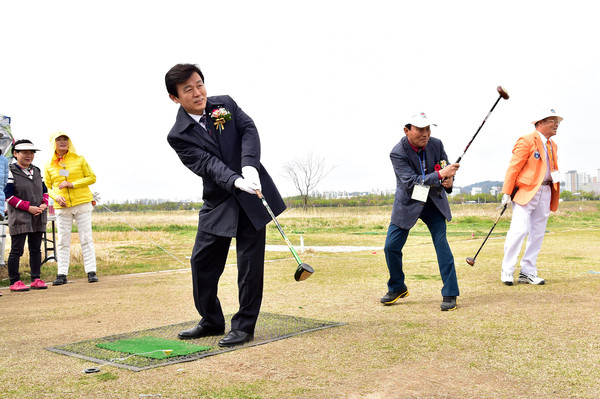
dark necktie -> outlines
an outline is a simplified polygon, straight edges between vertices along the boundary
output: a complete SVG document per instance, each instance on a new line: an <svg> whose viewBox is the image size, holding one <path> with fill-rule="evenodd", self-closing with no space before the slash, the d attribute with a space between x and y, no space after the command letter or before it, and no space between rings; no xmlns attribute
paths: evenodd
<svg viewBox="0 0 600 399"><path fill-rule="evenodd" d="M201 125L209 135L210 136L212 137L212 134L208 128L206 115L205 113L201 116L200 121L200 123Z"/></svg>

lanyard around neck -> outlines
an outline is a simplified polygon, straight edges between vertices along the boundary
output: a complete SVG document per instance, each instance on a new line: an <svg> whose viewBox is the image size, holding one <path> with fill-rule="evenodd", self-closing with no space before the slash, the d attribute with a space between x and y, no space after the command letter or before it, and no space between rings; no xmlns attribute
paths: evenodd
<svg viewBox="0 0 600 399"><path fill-rule="evenodd" d="M420 166L422 174L423 181L421 182L424 184L425 177L426 163L425 151L421 149L420 154L418 150L417 154L419 157L420 162Z"/></svg>
<svg viewBox="0 0 600 399"><path fill-rule="evenodd" d="M556 170L554 162L554 158L553 153L551 141L549 138L546 142L547 153L550 164L550 168L551 172L555 171Z"/></svg>

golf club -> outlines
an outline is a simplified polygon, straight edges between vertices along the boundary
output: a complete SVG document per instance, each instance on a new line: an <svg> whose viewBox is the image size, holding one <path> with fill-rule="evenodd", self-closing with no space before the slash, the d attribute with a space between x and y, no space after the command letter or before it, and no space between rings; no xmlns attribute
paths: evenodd
<svg viewBox="0 0 600 399"><path fill-rule="evenodd" d="M301 281L305 280L309 277L314 273L314 269L309 265L301 261L297 253L289 240L286 236L282 228L278 222L274 214L260 190L256 190L256 193L261 200L271 217L285 241L297 262L298 266L294 275L295 281Z"/></svg>
<svg viewBox="0 0 600 399"><path fill-rule="evenodd" d="M469 265L474 266L476 258L491 234L500 218L503 214L507 208L508 204L504 204L501 212L497 218L490 231L487 235L474 257L468 257L467 256L466 261Z"/></svg>
<svg viewBox="0 0 600 399"><path fill-rule="evenodd" d="M458 159L455 163L459 163L464 156L466 152L483 126L490 115L500 100L502 98L506 100L510 97L509 96L505 89L501 86L498 86L497 89L499 96L498 98L484 119L482 123L466 147L463 153Z"/></svg>

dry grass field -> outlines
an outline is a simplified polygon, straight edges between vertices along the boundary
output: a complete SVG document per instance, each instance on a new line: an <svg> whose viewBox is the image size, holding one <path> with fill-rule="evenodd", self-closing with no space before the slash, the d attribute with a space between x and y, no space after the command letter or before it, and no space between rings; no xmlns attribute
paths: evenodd
<svg viewBox="0 0 600 399"><path fill-rule="evenodd" d="M300 257L315 268L315 275L303 282L295 282L292 277L296 265L289 252L267 253L263 311L349 323L341 326L190 362L136 372L103 365L98 374L84 374L83 369L97 364L45 351L47 347L193 320L198 317L192 303L190 275L187 264L195 232L195 212L175 212L114 215L96 212L94 220L100 283L86 283L74 233L72 281L65 286L14 294L3 288L0 300L0 398L135 398L144 397L183 398L597 398L600 391L600 264L598 254L600 239L599 205L591 203L562 203L559 211L552 216L537 267L547 282L544 286L517 285L508 287L499 282L504 236L509 224L510 210L503 216L472 268L463 260L474 255L499 212L493 204L453 206L454 220L448 224L448 236L455 258L461 291L456 312L439 311L441 282L433 248L425 226L417 224L405 247L405 269L410 295L393 306L383 307L378 300L386 291L387 271L383 250L343 253L306 252ZM389 207L289 210L278 219L295 246L302 235L305 245L346 245L383 246L390 213ZM236 268L228 265L220 283L220 298L226 314L237 310ZM268 244L284 244L274 226L268 226ZM56 263L44 264L44 276L50 281L56 272ZM133 231L121 218L142 231ZM236 263L233 251L227 263ZM157 244L169 251L175 258L158 248Z"/></svg>

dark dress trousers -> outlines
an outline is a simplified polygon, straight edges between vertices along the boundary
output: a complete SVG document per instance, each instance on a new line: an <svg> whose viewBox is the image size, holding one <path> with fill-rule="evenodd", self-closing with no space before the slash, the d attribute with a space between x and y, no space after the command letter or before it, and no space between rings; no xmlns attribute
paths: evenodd
<svg viewBox="0 0 600 399"><path fill-rule="evenodd" d="M178 112L176 122L167 137L168 142L178 155L183 164L202 179L203 191L203 205L199 213L198 230L191 259L191 264L195 305L202 318L200 324L205 328L222 329L226 326L217 293L219 278L223 272L232 237L236 237L239 298L240 308L232 319L231 329L253 333L262 302L264 265L265 227L271 218L258 197L234 188L234 181L241 177L242 166L252 166L258 170L263 193L274 213L278 215L285 209L285 205L272 179L260 162L260 139L253 121L229 96L208 97L206 107L208 132L181 107ZM212 111L222 107L231 113L231 120L225 122L222 132L217 129L210 115ZM197 184L196 180L189 184Z"/></svg>

